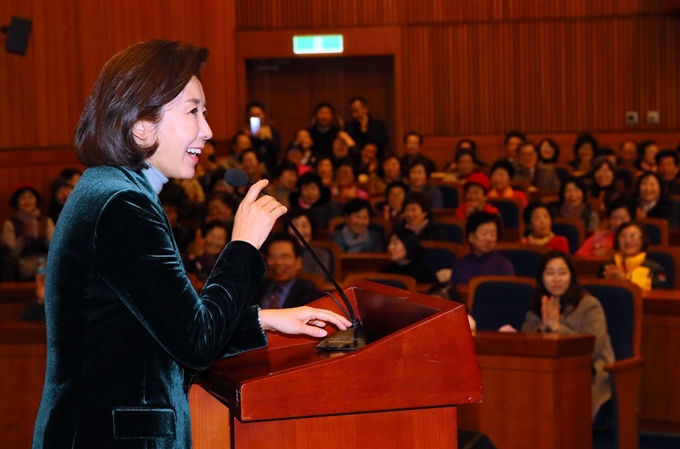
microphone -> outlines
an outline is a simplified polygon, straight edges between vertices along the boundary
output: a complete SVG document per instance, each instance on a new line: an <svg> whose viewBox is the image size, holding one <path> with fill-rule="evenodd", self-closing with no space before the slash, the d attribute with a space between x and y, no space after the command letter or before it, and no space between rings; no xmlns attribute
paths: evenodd
<svg viewBox="0 0 680 449"><path fill-rule="evenodd" d="M353 325L345 331L340 331L329 337L321 341L317 346L318 349L327 350L340 350L345 351L359 349L367 344L367 337L358 319L355 314L350 301L333 276L319 259L314 251L306 240L299 231L287 214L285 214L285 219L287 224L293 231L304 247L334 286L338 294L347 308L346 310L330 292L325 292L338 306L343 313ZM235 188L239 188L250 184L247 175L243 170L236 168L231 168L226 171L224 177L225 182ZM261 195L270 195L266 192L262 191Z"/></svg>

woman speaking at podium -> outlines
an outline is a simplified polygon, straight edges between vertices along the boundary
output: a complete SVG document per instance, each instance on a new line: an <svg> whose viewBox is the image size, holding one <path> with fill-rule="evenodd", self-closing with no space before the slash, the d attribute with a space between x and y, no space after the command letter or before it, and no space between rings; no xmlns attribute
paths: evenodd
<svg viewBox="0 0 680 449"><path fill-rule="evenodd" d="M266 329L322 337L327 321L344 330L351 323L332 312L310 308L263 310L247 305L266 268L258 250L277 220L287 209L270 196L257 197L268 181L259 181L249 191L235 215L232 241L225 247L200 296L195 293L185 273L168 221L156 195L168 178L191 179L205 141L212 137L200 75L208 55L208 49L157 40L134 45L113 57L103 68L89 97L77 128L75 142L78 159L88 167L64 208L50 247L46 285L47 367L44 390L35 428L33 448L191 448L188 390L195 371L207 368L215 359L266 346Z"/></svg>

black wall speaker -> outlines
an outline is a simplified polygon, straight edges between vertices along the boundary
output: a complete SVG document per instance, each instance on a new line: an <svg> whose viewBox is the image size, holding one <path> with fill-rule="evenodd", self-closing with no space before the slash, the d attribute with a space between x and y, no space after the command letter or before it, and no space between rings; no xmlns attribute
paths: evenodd
<svg viewBox="0 0 680 449"><path fill-rule="evenodd" d="M6 50L7 52L16 53L22 55L26 54L28 43L32 25L32 21L24 18L13 16L11 19L11 23L9 27L4 27L3 30L7 33Z"/></svg>

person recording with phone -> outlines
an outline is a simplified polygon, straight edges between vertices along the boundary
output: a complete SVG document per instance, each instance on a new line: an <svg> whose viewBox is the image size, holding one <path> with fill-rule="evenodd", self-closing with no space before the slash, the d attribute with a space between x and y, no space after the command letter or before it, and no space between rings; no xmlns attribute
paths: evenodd
<svg viewBox="0 0 680 449"><path fill-rule="evenodd" d="M267 118L265 108L262 103L255 101L250 101L246 107L246 114L248 118L248 126L245 131L250 135L251 141L251 147L258 152L260 159L265 165L267 177L271 180L278 162L279 155L281 148L281 142L279 132L271 126Z"/></svg>
<svg viewBox="0 0 680 449"><path fill-rule="evenodd" d="M159 39L136 44L114 56L103 68L86 103L76 131L75 146L79 161L87 167L65 206L54 233L48 258L45 288L45 306L47 329L47 364L44 389L34 432L33 449L74 447L95 448L153 447L159 449L183 449L192 447L188 394L195 372L206 369L214 360L268 345L266 330L325 337L327 322L343 330L352 323L334 312L307 307L265 311L249 304L266 268L259 250L276 221L288 210L271 196L258 196L269 182L262 179L249 188L234 217L231 242L224 247L200 294L195 293L187 276L169 223L157 195L168 178L191 179L205 142L212 137L200 73L208 57L208 49Z"/></svg>

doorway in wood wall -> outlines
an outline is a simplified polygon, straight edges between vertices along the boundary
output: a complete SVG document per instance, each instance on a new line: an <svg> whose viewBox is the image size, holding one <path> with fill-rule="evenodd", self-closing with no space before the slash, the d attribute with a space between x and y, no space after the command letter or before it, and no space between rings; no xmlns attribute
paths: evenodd
<svg viewBox="0 0 680 449"><path fill-rule="evenodd" d="M248 99L259 101L265 105L270 123L280 132L284 150L292 140L294 132L299 128L310 126L315 105L321 102L329 102L335 107L337 115L345 122L351 121L349 99L355 96L362 96L370 103L371 115L385 122L389 133L389 151L394 151L398 146L394 129L394 58L390 56L373 56L371 57L340 57L251 60L246 61Z"/></svg>

